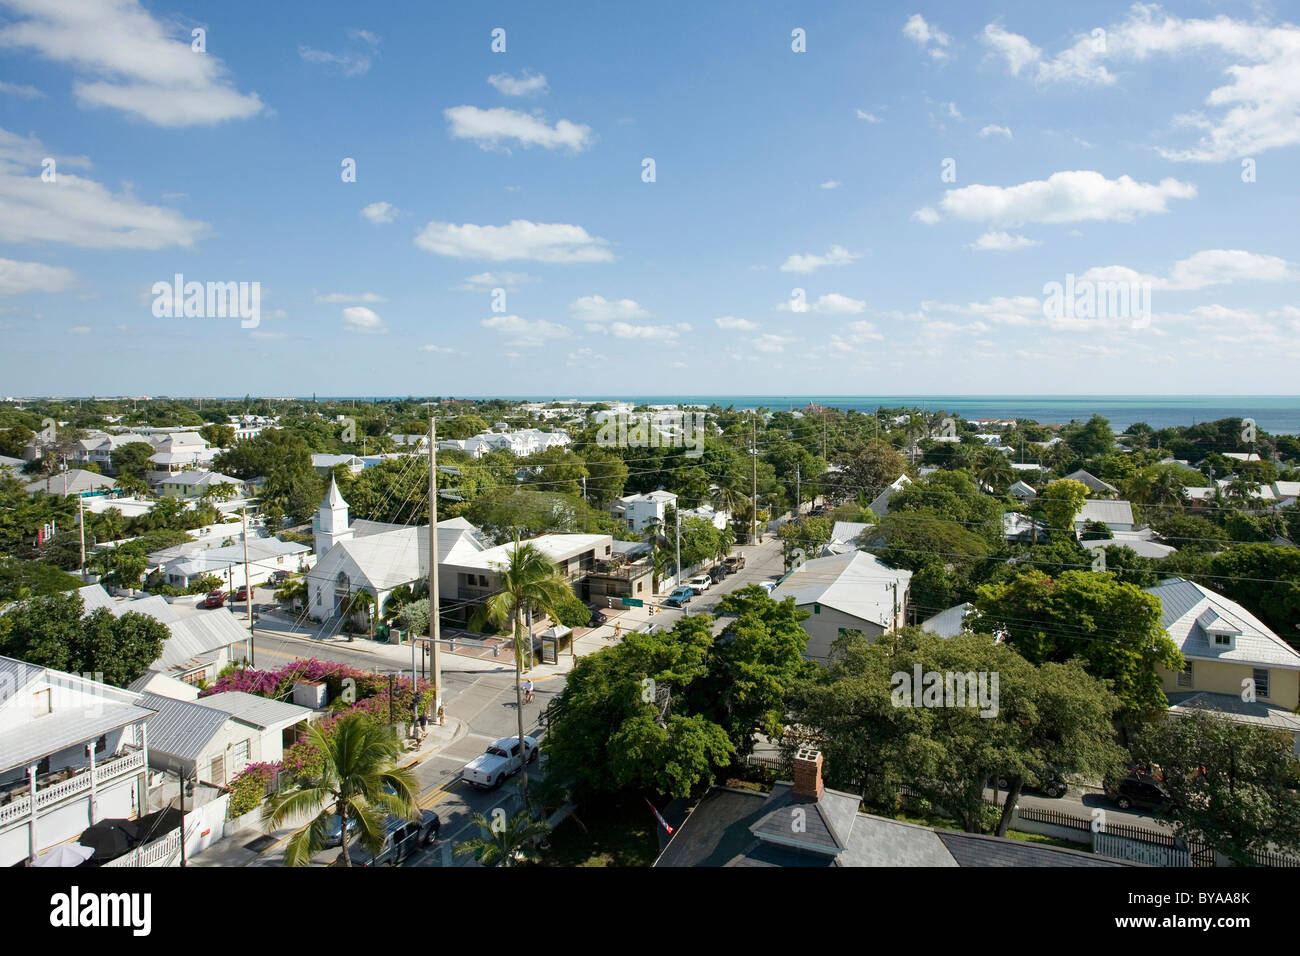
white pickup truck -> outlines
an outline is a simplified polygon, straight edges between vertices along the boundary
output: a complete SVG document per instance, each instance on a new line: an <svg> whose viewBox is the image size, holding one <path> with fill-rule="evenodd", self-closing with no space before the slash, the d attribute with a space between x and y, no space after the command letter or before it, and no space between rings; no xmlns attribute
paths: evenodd
<svg viewBox="0 0 1300 956"><path fill-rule="evenodd" d="M524 751L521 759L519 738L515 736L501 738L493 742L483 754L466 764L462 771L462 778L472 786L483 789L492 789L501 785L507 778L520 770L525 761L530 762L537 759L539 751L536 739L530 736L523 736Z"/></svg>

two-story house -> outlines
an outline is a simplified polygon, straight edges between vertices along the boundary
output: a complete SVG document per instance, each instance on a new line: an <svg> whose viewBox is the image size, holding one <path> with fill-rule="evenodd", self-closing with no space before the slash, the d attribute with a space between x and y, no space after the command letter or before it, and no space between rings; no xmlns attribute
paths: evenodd
<svg viewBox="0 0 1300 956"><path fill-rule="evenodd" d="M107 818L135 818L147 800L147 720L154 712L140 704L138 695L88 679L0 656L0 776L0 867L34 860L48 848L78 836L89 826Z"/></svg>
<svg viewBox="0 0 1300 956"><path fill-rule="evenodd" d="M1294 713L1300 704L1300 653L1237 602L1198 584L1174 577L1146 590L1160 598L1163 609L1162 625L1183 654L1187 666L1180 673L1161 671L1162 685L1174 714L1194 707L1205 709L1242 722L1268 726L1300 735L1300 718Z"/></svg>

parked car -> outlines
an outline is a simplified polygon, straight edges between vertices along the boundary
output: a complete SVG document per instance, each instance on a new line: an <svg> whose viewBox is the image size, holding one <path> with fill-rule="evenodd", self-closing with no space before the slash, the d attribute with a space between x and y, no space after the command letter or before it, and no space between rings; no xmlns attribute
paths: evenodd
<svg viewBox="0 0 1300 956"><path fill-rule="evenodd" d="M774 581L764 581L759 583L759 586L770 595L778 583Z"/></svg>
<svg viewBox="0 0 1300 956"><path fill-rule="evenodd" d="M729 573L724 564L717 564L710 568L707 572L713 584L720 583Z"/></svg>
<svg viewBox="0 0 1300 956"><path fill-rule="evenodd" d="M212 590L206 596L204 602L205 608L218 608L223 607L226 599L226 592L222 590Z"/></svg>
<svg viewBox="0 0 1300 956"><path fill-rule="evenodd" d="M1064 796L1068 790L1068 784L1063 775L1051 769L1039 772L1040 783L1036 785L1026 782L1023 787L1025 791L1042 793L1046 796L1054 799ZM1009 782L1005 776L999 776L990 781L990 785L996 784L997 789L1003 791L1007 790Z"/></svg>
<svg viewBox="0 0 1300 956"><path fill-rule="evenodd" d="M710 576L706 573L702 573L694 576L688 580L687 585L697 594L701 594L708 590L712 583Z"/></svg>
<svg viewBox="0 0 1300 956"><path fill-rule="evenodd" d="M599 610L593 610L590 618L587 624L587 628L594 628L599 627L608 622L608 616L603 612Z"/></svg>
<svg viewBox="0 0 1300 956"><path fill-rule="evenodd" d="M341 817L337 814L331 814L326 825L325 848L341 846ZM349 839L355 836L358 823L356 817L350 817L348 821L348 829Z"/></svg>
<svg viewBox="0 0 1300 956"><path fill-rule="evenodd" d="M1108 780L1103 783L1104 792L1122 810L1127 810L1135 806L1156 809L1169 800L1169 795L1154 777L1138 772L1132 772L1120 780Z"/></svg>
<svg viewBox="0 0 1300 956"><path fill-rule="evenodd" d="M728 556L723 562L731 574L744 568L746 560L743 554Z"/></svg>
<svg viewBox="0 0 1300 956"><path fill-rule="evenodd" d="M290 572L283 570L275 570L269 577L269 583L273 585L279 585L284 583L289 580L291 576Z"/></svg>
<svg viewBox="0 0 1300 956"><path fill-rule="evenodd" d="M472 786L482 789L492 789L498 787L510 776L522 769L524 763L536 760L539 753L536 739L530 736L523 737L524 751L521 758L520 742L517 736L499 738L486 749L483 754L466 764L462 771L462 778Z"/></svg>
<svg viewBox="0 0 1300 956"><path fill-rule="evenodd" d="M242 585L236 590L231 592L230 600L242 602L247 601L248 597L248 585Z"/></svg>
<svg viewBox="0 0 1300 956"><path fill-rule="evenodd" d="M370 867L383 865L394 866L401 864L421 848L431 845L437 837L440 827L440 820L437 814L428 810L421 810L421 820L415 821L397 817L389 817L385 824L385 837L383 847L377 855L373 855L357 840L349 845L349 854L353 865L361 867ZM336 864L341 865L341 855Z"/></svg>
<svg viewBox="0 0 1300 956"><path fill-rule="evenodd" d="M695 595L695 591L690 587L685 585L676 588L671 593L663 602L667 607L683 608Z"/></svg>

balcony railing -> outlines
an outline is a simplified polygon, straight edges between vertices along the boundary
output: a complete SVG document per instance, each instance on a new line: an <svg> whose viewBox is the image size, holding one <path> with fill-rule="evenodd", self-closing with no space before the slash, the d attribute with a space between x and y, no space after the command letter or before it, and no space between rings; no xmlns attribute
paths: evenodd
<svg viewBox="0 0 1300 956"><path fill-rule="evenodd" d="M38 812L43 808L91 790L91 772L87 769L63 781L37 790L36 805ZM94 773L95 783L102 784L123 775L143 769L145 765L145 756L143 750L131 750L123 755L96 766ZM19 819L30 815L32 799L29 792L12 799L0 807L0 827Z"/></svg>

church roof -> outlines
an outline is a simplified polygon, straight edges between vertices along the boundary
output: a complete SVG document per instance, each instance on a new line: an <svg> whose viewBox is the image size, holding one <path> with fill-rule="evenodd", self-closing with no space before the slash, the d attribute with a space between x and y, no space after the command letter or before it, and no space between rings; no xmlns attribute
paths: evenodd
<svg viewBox="0 0 1300 956"><path fill-rule="evenodd" d="M343 498L337 486L336 478L332 477L330 487L325 500L323 504L331 509L338 507L347 507L347 503Z"/></svg>

